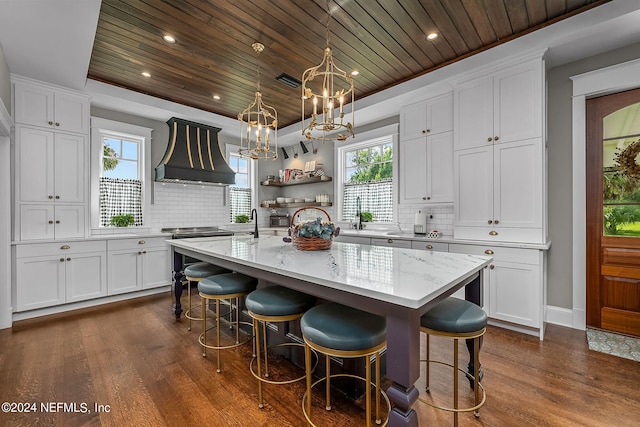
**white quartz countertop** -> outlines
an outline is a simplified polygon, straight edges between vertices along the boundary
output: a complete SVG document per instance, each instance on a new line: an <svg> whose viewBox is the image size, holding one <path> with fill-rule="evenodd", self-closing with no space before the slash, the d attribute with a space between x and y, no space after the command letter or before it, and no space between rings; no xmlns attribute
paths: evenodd
<svg viewBox="0 0 640 427"><path fill-rule="evenodd" d="M486 245L506 247L547 250L551 247L551 242L541 243L509 242L497 242L469 240L456 239L452 236L445 235L436 239L397 230L392 231L384 230L370 230L364 229L362 230L348 229L341 228L340 235L349 236L357 236L373 238L389 238L406 240L423 241L473 245Z"/></svg>
<svg viewBox="0 0 640 427"><path fill-rule="evenodd" d="M284 242L282 237L272 236L256 238L244 234L231 237L211 237L171 240L167 241L173 246L282 275L323 285L329 287L411 308L419 308L489 264L493 258L486 256L460 254L337 242L333 242L331 249L323 251L302 251L295 249L291 243Z"/></svg>

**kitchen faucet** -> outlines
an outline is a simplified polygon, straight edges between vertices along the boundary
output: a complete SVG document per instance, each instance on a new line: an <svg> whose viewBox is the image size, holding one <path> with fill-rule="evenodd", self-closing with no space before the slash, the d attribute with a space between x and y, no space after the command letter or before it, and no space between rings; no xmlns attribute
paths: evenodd
<svg viewBox="0 0 640 427"><path fill-rule="evenodd" d="M356 229L361 230L363 229L362 220L361 204L361 200L359 196L358 196L356 200L357 210L356 214L358 218L358 222L356 228Z"/></svg>
<svg viewBox="0 0 640 427"><path fill-rule="evenodd" d="M255 228L253 234L254 237L257 238L259 237L258 228L258 218L257 211L254 207L251 212L251 220L253 220L255 219ZM255 218L254 217L255 214Z"/></svg>

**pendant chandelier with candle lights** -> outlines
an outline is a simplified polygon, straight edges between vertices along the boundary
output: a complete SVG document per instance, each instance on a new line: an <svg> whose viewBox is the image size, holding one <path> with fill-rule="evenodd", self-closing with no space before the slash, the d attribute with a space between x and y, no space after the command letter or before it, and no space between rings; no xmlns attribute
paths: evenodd
<svg viewBox="0 0 640 427"><path fill-rule="evenodd" d="M242 157L246 157L254 159L269 159L274 160L278 158L277 149L277 132L278 122L276 109L262 102L262 95L260 89L260 66L259 55L264 49L264 45L256 42L252 44L252 47L257 54L257 88L254 101L244 110L238 114L238 119L241 123L241 128L240 135L241 143L238 152Z"/></svg>
<svg viewBox="0 0 640 427"><path fill-rule="evenodd" d="M309 140L330 141L343 141L347 138L355 136L353 127L354 117L354 86L352 76L335 65L332 54L332 50L329 43L329 25L331 17L328 0L327 3L326 45L322 62L318 66L307 69L302 76L302 134ZM346 103L350 103L350 112L345 120L345 110ZM306 116L310 116L308 124L304 125ZM314 83L318 91L313 90Z"/></svg>

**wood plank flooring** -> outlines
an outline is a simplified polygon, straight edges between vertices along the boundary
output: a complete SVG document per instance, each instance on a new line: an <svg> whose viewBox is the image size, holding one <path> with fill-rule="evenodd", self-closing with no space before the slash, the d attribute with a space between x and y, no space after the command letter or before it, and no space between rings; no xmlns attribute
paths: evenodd
<svg viewBox="0 0 640 427"><path fill-rule="evenodd" d="M12 328L0 331L0 402L36 403L37 411L26 413L0 413L0 425L5 426L288 426L305 426L306 422L300 410L304 383L285 386L265 386L265 409L258 409L255 380L248 370L251 353L250 345L224 352L222 374L215 373L215 352L203 359L197 340L199 323L189 333L185 319L176 322L171 312L171 295L162 294L64 314L18 322ZM485 338L482 355L487 401L478 420L470 414L460 415L461 426L637 426L640 419L640 363L588 350L585 332L549 325L544 340L490 326ZM314 419L318 425L363 426L363 414L359 405L335 393L334 408L342 413L323 411L321 391L314 398ZM452 415L417 402L420 425L452 425ZM434 367L432 375L433 398L445 403L451 390L449 370ZM433 354L438 358L449 358L452 342L433 338ZM76 407L58 407L51 402L74 403ZM460 381L463 394L471 395L464 379ZM41 405L50 405L59 411L43 412ZM466 355L461 348L462 362L466 364ZM425 382L422 377L418 384L421 391ZM103 405L102 411L96 411L95 404ZM432 399L422 391L421 397Z"/></svg>

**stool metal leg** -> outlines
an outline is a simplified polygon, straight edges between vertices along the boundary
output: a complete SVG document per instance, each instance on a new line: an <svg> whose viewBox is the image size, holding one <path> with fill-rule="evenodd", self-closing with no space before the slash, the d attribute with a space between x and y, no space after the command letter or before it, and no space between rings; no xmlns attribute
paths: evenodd
<svg viewBox="0 0 640 427"><path fill-rule="evenodd" d="M454 339L454 398L454 409L458 410L458 352L458 339ZM456 410L454 413L454 427L458 427L458 413Z"/></svg>
<svg viewBox="0 0 640 427"><path fill-rule="evenodd" d="M267 336L266 321L263 321L263 337L264 357L265 373L265 377L269 377L268 357L267 356Z"/></svg>
<svg viewBox="0 0 640 427"><path fill-rule="evenodd" d="M331 410L330 395L330 381L331 377L330 372L330 357L327 355L325 355L326 373L326 410L329 411Z"/></svg>
<svg viewBox="0 0 640 427"><path fill-rule="evenodd" d="M191 281L187 280L188 296L188 312L191 313L192 306L191 299ZM192 327L192 323L191 316L189 316L188 331L191 331Z"/></svg>
<svg viewBox="0 0 640 427"><path fill-rule="evenodd" d="M311 415L311 388L312 382L311 359L311 348L305 341L305 360L306 382L306 412L310 419Z"/></svg>
<svg viewBox="0 0 640 427"><path fill-rule="evenodd" d="M202 321L202 330L203 342L206 343L206 333L207 329L206 320L207 300L203 297L201 297L201 316L203 320ZM202 346L203 350L203 357L206 357L206 346Z"/></svg>
<svg viewBox="0 0 640 427"><path fill-rule="evenodd" d="M380 363L380 353L376 352L375 358L376 368L376 386L375 390L376 394L376 424L381 424L380 407L380 391L379 393L380 387L381 372Z"/></svg>
<svg viewBox="0 0 640 427"><path fill-rule="evenodd" d="M218 347L216 351L217 355L217 368L216 372L219 373L221 372L221 368L220 357L221 356L220 349L220 344L221 340L220 333L220 300L216 298L216 337L217 335L216 343L216 347Z"/></svg>
<svg viewBox="0 0 640 427"><path fill-rule="evenodd" d="M370 427L371 402L371 395L370 391L371 387L371 361L369 356L365 356L365 378L367 387L366 388L365 397L366 419L366 427Z"/></svg>
<svg viewBox="0 0 640 427"><path fill-rule="evenodd" d="M478 336L474 340L474 350L475 348L474 357L474 363L475 361L474 370L474 382L475 402L475 406L479 405L480 401L480 391L478 386L479 378L479 348L480 340ZM474 415L479 418L479 409L474 411Z"/></svg>
<svg viewBox="0 0 640 427"><path fill-rule="evenodd" d="M256 352L258 376L262 375L261 365L261 361L262 357L260 345L260 335L259 320L254 319L253 324L255 339ZM258 391L259 409L264 407L263 401L262 388L262 381L258 378ZM266 345L265 347L265 353L266 351Z"/></svg>
<svg viewBox="0 0 640 427"><path fill-rule="evenodd" d="M426 359L425 372L426 384L425 389L428 393L429 392L430 384L430 338L429 334L426 334Z"/></svg>

